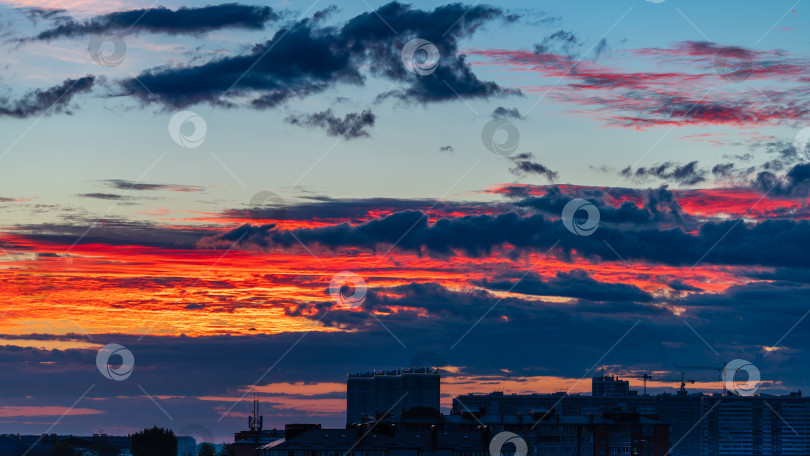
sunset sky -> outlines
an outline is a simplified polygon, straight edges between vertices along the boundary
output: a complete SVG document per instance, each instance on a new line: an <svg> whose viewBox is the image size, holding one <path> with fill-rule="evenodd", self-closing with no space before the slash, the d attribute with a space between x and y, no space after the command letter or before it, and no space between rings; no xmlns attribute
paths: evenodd
<svg viewBox="0 0 810 456"><path fill-rule="evenodd" d="M734 359L748 360L761 371L763 395L810 389L808 319L810 302L810 36L803 29L808 13L801 0L734 3L683 0L467 3L294 0L271 3L232 3L75 0L0 0L2 40L0 103L0 237L0 433L127 434L150 425L209 430L221 443L246 427L252 393L259 393L266 428L308 422L344 426L346 372L435 364L443 365L442 405L449 408L453 396L473 392L589 392L591 374L652 375L651 392L674 391L684 365L709 367L685 372L693 390L722 391L718 367ZM117 379L97 366L97 354L106 344L120 344L135 357L131 376ZM341 271L362 279L336 295L356 299L347 305L329 291Z"/></svg>

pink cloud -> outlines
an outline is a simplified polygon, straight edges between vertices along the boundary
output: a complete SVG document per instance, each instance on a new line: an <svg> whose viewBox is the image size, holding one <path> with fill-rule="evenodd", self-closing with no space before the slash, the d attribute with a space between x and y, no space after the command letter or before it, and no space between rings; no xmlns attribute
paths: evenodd
<svg viewBox="0 0 810 456"><path fill-rule="evenodd" d="M104 414L104 411L86 408L75 408L71 409L61 406L0 406L0 417L29 417L52 416L60 416L65 415L69 416L86 415Z"/></svg>

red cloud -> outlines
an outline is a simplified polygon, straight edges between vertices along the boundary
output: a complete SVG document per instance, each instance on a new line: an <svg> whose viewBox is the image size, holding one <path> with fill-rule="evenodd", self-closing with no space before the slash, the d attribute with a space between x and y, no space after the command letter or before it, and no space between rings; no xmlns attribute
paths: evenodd
<svg viewBox="0 0 810 456"><path fill-rule="evenodd" d="M521 87L528 92L540 92L554 100L592 108L603 114L602 118L610 125L637 128L672 125L680 126L705 125L756 126L795 122L809 118L810 91L806 84L810 61L789 56L784 52L775 50L761 51L703 42L677 42L670 49L646 48L628 52L647 61L634 60L634 65L649 64L648 71L633 71L586 61L576 62L565 56L506 50L471 50L470 54L488 59L489 63L505 67L510 71L524 72L557 79L550 85ZM756 84L743 87L734 83L740 80Z"/></svg>

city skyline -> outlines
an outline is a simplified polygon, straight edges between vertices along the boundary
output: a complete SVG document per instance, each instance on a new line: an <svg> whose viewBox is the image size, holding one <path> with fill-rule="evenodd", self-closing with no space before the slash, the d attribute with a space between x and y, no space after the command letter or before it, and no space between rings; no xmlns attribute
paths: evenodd
<svg viewBox="0 0 810 456"><path fill-rule="evenodd" d="M722 392L731 380L742 395L783 395L808 388L810 269L810 88L810 43L802 33L806 5L795 0L729 6L689 0L623 0L615 2L409 2L304 0L222 3L192 1L0 0L3 52L0 97L0 203L4 221L0 234L0 364L0 429L27 434L127 434L147 426L201 425L222 439L245 425L253 393L262 396L266 428L299 421L344 426L345 372L427 365L443 367L441 407L470 392L589 392L592 375L618 375L651 393L677 390L685 377L688 391Z"/></svg>
<svg viewBox="0 0 810 456"><path fill-rule="evenodd" d="M594 445L640 448L645 444L633 432L652 434L652 426L656 426L657 454L664 454L667 447L673 455L721 454L748 454L757 451L773 454L800 454L804 450L802 432L807 426L809 400L798 392L783 396L747 394L733 382L725 384L723 394L704 394L685 391L683 382L678 393L648 394L628 388L630 383L617 377L603 375L592 377L591 394L546 393L510 394L502 392L465 394L454 398L450 414L439 413L439 372L436 368L412 368L391 370L378 369L371 372L349 373L346 378L346 427L325 427L320 423L285 423L283 427L264 428L259 394L254 394L248 425L233 433L233 439L215 437L211 430L197 424L186 425L180 429L172 429L184 448L179 455L195 454L202 443L229 446L238 454L253 454L254 446L261 455L270 450L284 456L286 450L303 447L308 451L326 451L343 444L343 453L362 443L371 431L396 439L365 442L378 450L430 445L438 438L440 446L456 444L446 431L467 435L472 431L482 433L468 444L488 446L512 437L523 439L529 452L572 452L571 445L586 447ZM109 443L121 448L129 447L129 436L110 436L102 433L89 436L50 434L40 435L0 434L0 453L16 447L37 452L61 442L83 448ZM626 435L628 423L648 425ZM437 433L426 441L411 431ZM728 432L749 425L752 433ZM602 432L612 433L610 440L596 438ZM329 441L330 433L339 438L337 442ZM547 437L538 440L537 432ZM726 431L710 431L719 427ZM563 428L554 424L567 423Z"/></svg>

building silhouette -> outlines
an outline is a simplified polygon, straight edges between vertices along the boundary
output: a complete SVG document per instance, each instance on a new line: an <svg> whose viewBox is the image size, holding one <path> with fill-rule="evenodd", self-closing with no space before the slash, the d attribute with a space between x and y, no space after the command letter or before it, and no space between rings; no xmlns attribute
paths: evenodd
<svg viewBox="0 0 810 456"><path fill-rule="evenodd" d="M626 397L636 393L635 391L631 392L629 388L629 381L621 380L616 377L601 375L602 376L592 378L592 396L599 397Z"/></svg>
<svg viewBox="0 0 810 456"><path fill-rule="evenodd" d="M675 394L641 395L624 387L624 382L612 377L599 376L593 379L593 390L591 396L565 393L543 394L506 395L501 392L462 395L453 400L452 414L475 413L506 416L529 413L533 410L554 409L562 416L597 416L603 413L617 410L634 411L643 416L657 416L662 423L671 425L669 440L671 456L796 456L810 454L810 398L803 397L800 392L782 396L762 394L743 398L729 393L719 394L687 393L684 389ZM622 391L627 391L626 395L617 395Z"/></svg>
<svg viewBox="0 0 810 456"><path fill-rule="evenodd" d="M385 414L399 415L403 409L410 409L420 407L426 407L438 410L440 406L440 374L437 368L429 368L425 367L351 374L347 375L347 424L353 424L376 419Z"/></svg>
<svg viewBox="0 0 810 456"><path fill-rule="evenodd" d="M492 443L505 433L516 435L527 445L528 455L620 455L665 456L668 446L668 425L633 412L608 412L596 415L576 416L559 416L552 410L538 411L528 415L497 416L466 413L461 415L441 415L437 409L420 407L402 411L399 416L387 416L383 420L353 425L343 429L324 429L314 427L294 433L287 429L287 438L260 447L260 456L413 456L505 456L513 454L516 446L505 445L501 454L491 454Z"/></svg>

